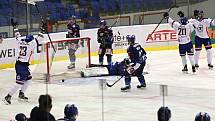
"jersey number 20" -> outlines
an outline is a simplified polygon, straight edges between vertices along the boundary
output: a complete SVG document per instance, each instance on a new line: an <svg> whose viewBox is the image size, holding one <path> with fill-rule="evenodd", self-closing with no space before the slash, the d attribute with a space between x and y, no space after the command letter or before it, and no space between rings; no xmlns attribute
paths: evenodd
<svg viewBox="0 0 215 121"><path fill-rule="evenodd" d="M186 29L182 28L178 28L179 30L178 35L186 35Z"/></svg>
<svg viewBox="0 0 215 121"><path fill-rule="evenodd" d="M25 51L27 51L27 47L25 46L20 46L20 50L19 55L22 56L26 56L27 52Z"/></svg>

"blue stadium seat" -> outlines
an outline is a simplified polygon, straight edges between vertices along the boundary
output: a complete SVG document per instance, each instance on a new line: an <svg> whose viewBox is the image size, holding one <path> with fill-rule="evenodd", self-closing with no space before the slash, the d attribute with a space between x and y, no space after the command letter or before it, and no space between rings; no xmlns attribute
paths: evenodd
<svg viewBox="0 0 215 121"><path fill-rule="evenodd" d="M8 21L7 18L3 17L0 17L0 26L7 26L8 25Z"/></svg>
<svg viewBox="0 0 215 121"><path fill-rule="evenodd" d="M82 6L87 6L88 4L88 0L79 0L79 5Z"/></svg>

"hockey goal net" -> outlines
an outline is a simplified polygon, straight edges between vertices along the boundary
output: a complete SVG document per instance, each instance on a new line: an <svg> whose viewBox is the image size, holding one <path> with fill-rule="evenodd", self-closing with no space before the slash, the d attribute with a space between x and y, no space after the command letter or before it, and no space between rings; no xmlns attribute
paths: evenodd
<svg viewBox="0 0 215 121"><path fill-rule="evenodd" d="M43 42L42 47L43 52L41 52L38 58L37 63L32 71L33 80L44 80L48 82L54 81L57 80L62 80L76 77L80 77L80 71L85 68L91 63L90 48L90 38L88 37L84 37L82 38L69 38L62 40L53 40L52 43L49 41ZM70 64L69 48L71 49L75 42L78 42L77 50L75 52L76 60L75 64L75 68L71 69L67 69ZM53 48L51 44L55 45L54 46L54 50Z"/></svg>

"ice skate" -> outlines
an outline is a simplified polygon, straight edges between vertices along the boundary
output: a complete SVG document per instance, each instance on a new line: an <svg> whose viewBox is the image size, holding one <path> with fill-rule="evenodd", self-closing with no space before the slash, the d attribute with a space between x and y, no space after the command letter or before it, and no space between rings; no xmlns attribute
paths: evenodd
<svg viewBox="0 0 215 121"><path fill-rule="evenodd" d="M8 94L3 100L3 102L7 105L11 104L11 97L13 97Z"/></svg>
<svg viewBox="0 0 215 121"><path fill-rule="evenodd" d="M142 85L137 85L137 88L140 89L144 89L146 86L146 84L140 84Z"/></svg>
<svg viewBox="0 0 215 121"><path fill-rule="evenodd" d="M21 90L19 92L19 97L18 95L19 101L23 101L28 102L28 96L27 98Z"/></svg>
<svg viewBox="0 0 215 121"><path fill-rule="evenodd" d="M197 64L195 64L195 68L198 69L199 67L199 65Z"/></svg>
<svg viewBox="0 0 215 121"><path fill-rule="evenodd" d="M74 69L75 67L75 63L70 63L70 65L66 67L69 69Z"/></svg>
<svg viewBox="0 0 215 121"><path fill-rule="evenodd" d="M188 73L187 65L186 64L182 70L183 73Z"/></svg>
<svg viewBox="0 0 215 121"><path fill-rule="evenodd" d="M127 92L131 90L130 89L131 87L127 85L126 86L121 88L122 93L123 92Z"/></svg>
<svg viewBox="0 0 215 121"><path fill-rule="evenodd" d="M213 69L213 65L212 64L208 64L209 69Z"/></svg>
<svg viewBox="0 0 215 121"><path fill-rule="evenodd" d="M195 73L196 71L195 67L196 68L197 67L193 66L192 67L192 72Z"/></svg>

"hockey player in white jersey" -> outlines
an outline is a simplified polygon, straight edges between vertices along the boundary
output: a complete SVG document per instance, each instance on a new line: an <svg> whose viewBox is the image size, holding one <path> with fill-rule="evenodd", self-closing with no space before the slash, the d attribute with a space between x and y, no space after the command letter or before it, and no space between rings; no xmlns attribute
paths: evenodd
<svg viewBox="0 0 215 121"><path fill-rule="evenodd" d="M18 53L15 66L16 74L16 84L10 91L4 99L3 101L7 104L11 104L11 98L16 91L21 88L21 90L19 90L19 99L21 99L27 101L28 99L25 95L24 93L26 90L29 84L29 81L32 77L28 67L29 65L29 61L32 54L34 50L37 46L37 43L33 36L34 35L28 35L24 38L21 38L21 36L17 28L17 22L14 22L12 19L11 23L14 28L15 35L17 43L18 48L17 49ZM38 38L39 40L39 35Z"/></svg>
<svg viewBox="0 0 215 121"><path fill-rule="evenodd" d="M187 54L191 64L192 68L192 72L194 73L196 72L195 68L194 57L193 45L192 41L190 37L191 33L194 31L194 27L192 23L188 23L188 21L187 17L181 17L180 23L175 21L171 18L170 18L168 13L164 13L164 18L166 18L171 27L177 32L178 36L179 47L179 51L182 61L182 63L184 67L182 70L183 72L187 72L188 70L187 65L186 54Z"/></svg>
<svg viewBox="0 0 215 121"><path fill-rule="evenodd" d="M208 27L213 26L215 26L215 20L208 18L204 18L204 11L194 10L194 19L189 19L189 22L194 24L195 28L195 56L194 54L195 62L195 67L198 68L199 66L198 62L199 60L199 56L202 49L202 45L204 44L207 54L207 60L209 69L211 69L213 68L212 61L212 45L211 40L208 34Z"/></svg>

